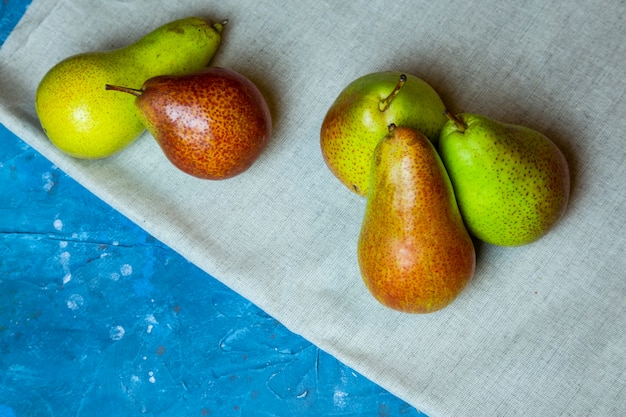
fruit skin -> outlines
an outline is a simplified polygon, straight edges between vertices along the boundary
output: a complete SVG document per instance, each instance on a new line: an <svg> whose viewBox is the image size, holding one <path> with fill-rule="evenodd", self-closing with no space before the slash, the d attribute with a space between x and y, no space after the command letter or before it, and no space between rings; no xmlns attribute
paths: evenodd
<svg viewBox="0 0 626 417"><path fill-rule="evenodd" d="M191 17L171 22L155 30L136 42L123 48L109 51L88 52L72 56L53 66L42 79L37 89L35 103L36 111L43 129L54 145L66 153L77 158L91 159L104 158L116 153L131 143L145 130L136 115L132 96L110 93L105 90L105 84L123 85L138 88L149 78L157 75L181 73L197 70L207 65L219 47L224 22L212 24L199 17Z"/></svg>
<svg viewBox="0 0 626 417"><path fill-rule="evenodd" d="M393 309L409 313L430 313L444 308L454 300L472 279L476 260L473 242L465 227L457 206L452 186L442 163L433 145L425 136L410 128L391 127L389 133L375 148L371 170L371 184L358 243L357 256L362 277L371 294L382 304Z"/></svg>
<svg viewBox="0 0 626 417"><path fill-rule="evenodd" d="M379 103L391 94L403 73L395 71L387 71L367 74L351 82L338 96L326 114L321 127L320 141L323 158L331 172L350 190L362 196L368 195L371 157L376 145L387 133L389 124L393 123L399 126L411 127L421 132L434 142L438 139L440 130L447 120L443 114L445 107L437 92L427 83L414 75L406 74L407 80L393 99L386 110L380 111Z"/></svg>
<svg viewBox="0 0 626 417"><path fill-rule="evenodd" d="M199 178L216 180L230 178L245 171L253 164L267 144L271 135L272 123L270 111L264 97L255 84L241 74L225 68L211 67L192 73L168 76L157 76L146 81L137 96L136 103L139 117L160 146L169 160L182 171Z"/></svg>
<svg viewBox="0 0 626 417"><path fill-rule="evenodd" d="M545 235L564 214L569 200L570 184L568 164L563 154L553 142L544 135L526 127L502 123L477 114L464 113L456 116L456 120L450 120L442 129L439 145L439 152L453 184L460 209L470 233L484 242L504 246L515 246L530 243Z"/></svg>

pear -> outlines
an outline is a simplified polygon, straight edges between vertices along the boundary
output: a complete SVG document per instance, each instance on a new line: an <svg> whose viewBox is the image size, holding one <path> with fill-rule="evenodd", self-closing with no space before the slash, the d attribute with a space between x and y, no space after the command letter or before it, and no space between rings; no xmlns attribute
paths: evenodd
<svg viewBox="0 0 626 417"><path fill-rule="evenodd" d="M370 165L374 148L387 133L388 125L392 123L413 128L421 132L434 142L438 139L439 132L447 120L443 115L445 107L438 93L425 81L413 75L394 71L386 71L367 74L351 82L338 96L327 112L321 126L320 141L323 158L331 172L350 190L362 196L367 196L369 187Z"/></svg>
<svg viewBox="0 0 626 417"><path fill-rule="evenodd" d="M430 313L446 307L457 297L471 280L474 274L476 258L472 240L466 229L459 211L452 186L444 167L433 145L424 135L413 129L391 125L387 136L382 139L375 149L371 166L371 182L357 247L358 261L362 277L369 291L384 306L407 313Z"/></svg>
<svg viewBox="0 0 626 417"><path fill-rule="evenodd" d="M555 225L565 212L569 200L570 184L568 164L563 154L551 140L541 133L526 127L498 122L482 115L466 113L455 116L447 112L450 119L442 130L439 145L439 152L453 184L460 209L470 233L484 242L504 246L516 246L531 243L544 235Z"/></svg>
<svg viewBox="0 0 626 417"><path fill-rule="evenodd" d="M107 93L104 88L107 83L138 88L148 79L157 75L195 71L204 67L208 64L220 45L223 22L212 24L195 16L171 22L153 31L134 43L116 50L88 52L69 57L52 67L41 80L36 93L35 105L37 114L44 132L55 146L66 153L77 158L94 159L107 157L118 152L132 142L145 130L134 109L132 97Z"/></svg>
<svg viewBox="0 0 626 417"><path fill-rule="evenodd" d="M268 105L259 89L248 78L237 72L224 68L210 67L193 73L154 77L146 81L140 90L108 85L107 90L117 90L134 95L138 117L158 143L169 160L182 171L199 178L216 180L230 178L247 170L257 159L268 142L271 134L272 122Z"/></svg>

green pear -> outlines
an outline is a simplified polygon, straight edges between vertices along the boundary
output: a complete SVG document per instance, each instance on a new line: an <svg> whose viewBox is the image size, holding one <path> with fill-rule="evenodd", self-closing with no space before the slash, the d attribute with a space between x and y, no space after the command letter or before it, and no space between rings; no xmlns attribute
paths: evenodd
<svg viewBox="0 0 626 417"><path fill-rule="evenodd" d="M321 127L320 141L323 158L331 172L350 190L362 196L367 196L369 187L370 165L374 149L379 141L387 134L388 127L392 122L398 126L411 127L421 132L434 142L438 139L440 130L447 120L443 115L445 107L437 92L427 83L414 75L391 71L367 74L353 81L340 93L327 112Z"/></svg>
<svg viewBox="0 0 626 417"><path fill-rule="evenodd" d="M439 152L453 184L460 209L470 233L481 240L495 245L508 246L522 245L535 241L547 233L563 215L568 204L570 185L568 164L563 154L551 140L541 133L526 127L498 122L482 115L465 113L454 116L447 112L450 119L442 129L439 144Z"/></svg>
<svg viewBox="0 0 626 417"><path fill-rule="evenodd" d="M460 214L450 180L433 144L421 133L411 128L396 127L391 125L387 136L381 140L375 149L371 166L371 181L363 220L358 242L358 261L362 277L368 289L381 304L398 311L410 313L430 313L446 307L459 295L473 277L476 259L473 243Z"/></svg>
<svg viewBox="0 0 626 417"><path fill-rule="evenodd" d="M230 178L245 171L255 162L270 139L272 123L269 108L260 90L244 75L229 69L214 67L209 67L195 72L176 75L154 77L147 80L139 90L118 86L107 85L106 89L120 91L136 96L135 102L139 118L160 146L168 159L183 172L199 178L217 180Z"/></svg>
<svg viewBox="0 0 626 417"><path fill-rule="evenodd" d="M157 75L182 73L201 69L207 65L219 47L224 22L212 24L201 18L190 17L171 22L153 31L134 43L116 50L83 53L69 57L52 67L42 79L36 92L35 107L43 130L54 145L64 152L77 158L94 159L107 157L123 149L138 137L145 129L135 112L132 96L111 94L105 90L105 84L112 84L140 88L144 81Z"/></svg>

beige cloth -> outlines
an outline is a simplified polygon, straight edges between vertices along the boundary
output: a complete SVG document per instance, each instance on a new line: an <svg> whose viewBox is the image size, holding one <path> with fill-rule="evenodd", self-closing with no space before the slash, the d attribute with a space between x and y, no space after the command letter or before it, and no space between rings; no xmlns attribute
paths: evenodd
<svg viewBox="0 0 626 417"><path fill-rule="evenodd" d="M281 321L285 325L430 416L626 416L626 302L626 164L626 6L619 0L561 2L497 0L389 2L371 1L336 2L320 0L298 2L166 0L56 1L35 0L0 52L0 118L5 125L82 184L159 239ZM406 315L381 307L363 287L356 262L356 244L365 200L345 190L324 165L319 148L319 127L327 109L342 88L361 74L393 68L416 74L432 84L452 110L478 112L503 121L527 125L552 137L570 160L573 184L570 208L557 228L539 242L516 249L480 245L475 280L452 306L431 315ZM168 20L197 14L230 21L224 32L224 42L213 64L241 71L264 91L272 108L275 129L271 144L249 172L224 182L207 182L184 175L171 166L148 134L118 155L101 161L79 161L63 155L51 146L38 126L33 101L37 83L52 65L73 53L123 46Z"/></svg>

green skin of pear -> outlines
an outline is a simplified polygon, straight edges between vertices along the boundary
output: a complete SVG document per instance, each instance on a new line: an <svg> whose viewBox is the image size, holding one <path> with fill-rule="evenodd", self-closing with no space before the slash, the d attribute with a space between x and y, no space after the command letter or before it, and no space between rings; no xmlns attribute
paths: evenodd
<svg viewBox="0 0 626 417"><path fill-rule="evenodd" d="M485 242L502 246L516 246L531 243L546 234L562 216L568 203L570 187L568 164L564 156L554 143L544 135L526 127L502 123L480 115L464 113L456 116L456 120L450 120L443 127L439 141L439 152L453 185L460 210L470 234Z"/></svg>
<svg viewBox="0 0 626 417"><path fill-rule="evenodd" d="M379 141L388 134L388 126L393 123L398 126L415 128L436 144L441 129L447 119L443 114L445 107L437 92L426 82L415 76L406 73L407 80L384 111L380 109L380 105L394 90L398 83L402 72L386 71L365 75L351 82L338 96L329 109L323 121L320 134L322 155L329 169L348 189L362 196L367 196L369 188L370 166L374 150Z"/></svg>
<svg viewBox="0 0 626 417"><path fill-rule="evenodd" d="M198 70L207 65L219 47L224 22L212 24L201 18L191 17L171 22L158 28L134 43L116 50L91 52L71 56L52 67L41 80L36 93L35 108L44 132L55 146L71 156L84 159L95 159L107 157L118 152L136 139L146 129L137 116L133 96L106 91L105 84L121 85L138 88L148 79L158 75L183 73Z"/></svg>

